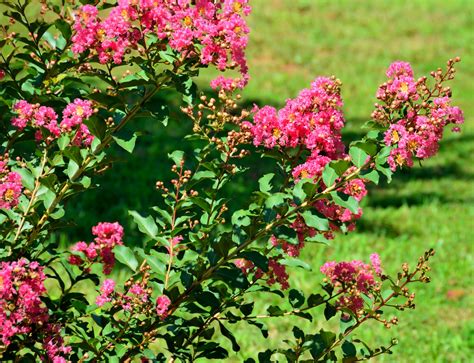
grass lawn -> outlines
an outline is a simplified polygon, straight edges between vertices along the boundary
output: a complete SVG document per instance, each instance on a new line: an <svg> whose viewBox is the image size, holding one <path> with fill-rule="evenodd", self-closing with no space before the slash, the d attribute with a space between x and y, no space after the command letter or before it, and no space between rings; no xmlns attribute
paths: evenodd
<svg viewBox="0 0 474 363"><path fill-rule="evenodd" d="M474 74L474 29L473 24L474 2L467 0L396 1L253 0L254 11L250 19L252 30L248 55L252 79L243 97L250 102L281 105L287 97L293 97L317 75L335 75L342 80L348 136L360 133L360 125L370 117L378 84L385 80L384 72L392 60L410 60L418 76L444 65L448 58L458 55L464 60L458 66L457 79L451 83L456 103L465 110L466 124L461 134L447 134L436 157L409 171L397 175L391 184L373 188L365 202L364 214L355 233L337 237L329 247L309 245L301 258L312 263L313 271L292 271L291 285L308 293L318 290L322 276L317 268L328 259L368 259L370 252L379 251L387 271L397 271L402 262L414 262L427 248L434 247L438 253L433 260L432 284L418 286L417 309L399 315L401 321L399 326L388 330L379 325L368 325L356 334L375 345L389 343L391 336L400 339L394 356L381 356L377 362L468 362L474 354L473 271L474 186L472 182L474 171L472 156L474 152L473 84ZM86 197L80 196L69 207L69 216L80 222L65 239L83 239L89 237L88 229L99 220L117 219L126 224L126 208L139 209L155 200L153 185L161 170L168 168L165 152L174 148L185 125L182 121L172 121L164 133L162 127L150 127L151 134L140 141L137 154L115 166L116 170L100 179L101 187ZM232 361L239 361L269 347L284 347L283 339L290 337L293 320L287 321L268 321L270 337L266 342L255 329L243 324L237 336L243 342L241 353ZM296 321L308 331L318 331L321 322ZM264 312L267 305L279 302L258 299L258 307ZM210 72L204 75L203 85L214 75ZM132 170L134 163L140 163L140 170ZM102 202L98 206L95 198L100 196Z"/></svg>

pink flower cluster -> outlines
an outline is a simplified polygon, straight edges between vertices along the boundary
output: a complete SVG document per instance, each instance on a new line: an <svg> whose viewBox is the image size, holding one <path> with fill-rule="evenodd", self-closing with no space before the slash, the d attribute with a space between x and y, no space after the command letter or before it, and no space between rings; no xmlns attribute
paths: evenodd
<svg viewBox="0 0 474 363"><path fill-rule="evenodd" d="M147 34L154 34L164 43L187 58L199 56L202 64L214 64L221 71L231 68L238 68L242 77L238 83L241 88L248 82L248 71L245 56L249 30L244 18L251 10L247 0L181 0L177 1L159 0L119 0L117 4L104 19L100 18L96 6L86 5L78 9L75 16L73 43L72 50L77 54L82 53L89 49L95 50L101 63L113 62L120 65L125 55L134 49L138 49ZM219 77L212 85L216 87L229 85L230 80Z"/></svg>
<svg viewBox="0 0 474 363"><path fill-rule="evenodd" d="M92 228L92 233L95 237L94 241L88 244L85 242L78 242L72 247L72 251L81 253L83 255L73 254L69 256L69 263L87 269L92 263L97 262L103 263L103 271L106 275L110 274L115 263L115 256L112 250L117 245L122 245L123 243L122 239L124 234L123 227L118 222L112 223L106 222L102 222Z"/></svg>
<svg viewBox="0 0 474 363"><path fill-rule="evenodd" d="M156 312L158 316L162 319L164 319L168 316L169 312L168 311L171 304L171 301L168 296L164 295L162 295L157 298L156 303Z"/></svg>
<svg viewBox="0 0 474 363"><path fill-rule="evenodd" d="M269 286L279 283L282 289L284 290L289 288L289 284L288 281L289 277L286 271L285 266L278 262L278 261L281 256L277 257L268 259L268 271L264 272L259 268L258 268L250 261L242 258L234 260L235 266L239 268L245 276L254 273L253 278L256 280L264 278Z"/></svg>
<svg viewBox="0 0 474 363"><path fill-rule="evenodd" d="M292 148L301 147L312 152L307 162L313 166L305 172L305 177L314 177L327 162L334 158L341 156L344 152L344 145L341 139L341 130L344 125L344 118L341 110L342 104L342 99L340 95L340 85L338 81L329 78L319 77L312 83L310 88L302 90L296 99L288 99L285 106L277 111L274 107L268 106L262 108L254 107L254 123L249 125L254 138L253 143L257 146L261 145L267 148ZM301 170L296 177L300 176Z"/></svg>
<svg viewBox="0 0 474 363"><path fill-rule="evenodd" d="M249 129L252 133L255 146L263 146L267 148L284 148L304 150L308 150L310 154L304 163L296 166L292 171L292 176L296 182L303 178L320 179L327 164L336 159L348 158L342 139L341 131L345 122L341 108L343 104L340 92L340 82L332 78L319 77L314 81L309 89L303 89L296 98L287 100L286 104L282 109L278 110L270 106L259 108L255 107L253 124L245 122L244 127ZM338 223L349 223L348 228L354 228L353 221L362 215L362 210L354 213L347 209L339 206L327 199L322 199L314 203L315 209L333 222L329 225L333 231L339 229ZM299 245L291 245L283 241L279 243L289 255L297 256L304 243L305 236L313 236L316 232L313 228L307 227L302 218L298 218L291 226L298 232ZM339 191L360 201L367 193L364 180L357 179L351 181L347 186L343 187ZM327 237L332 237L332 233L326 233ZM320 187L324 189L325 185L321 182Z"/></svg>
<svg viewBox="0 0 474 363"><path fill-rule="evenodd" d="M379 284L376 278L382 276L382 271L380 261L378 254L373 254L370 256L371 264L365 264L363 261L355 260L348 262L337 262L333 261L325 263L319 270L326 275L330 283L335 287L339 289L338 292L341 296L338 300L337 305L341 308L346 308L356 313L360 312L364 307L364 301L361 294L369 296Z"/></svg>
<svg viewBox="0 0 474 363"><path fill-rule="evenodd" d="M385 144L393 147L388 160L390 167L394 172L398 167L406 166L411 167L413 163L413 158L424 159L431 157L437 153L444 129L448 124L461 125L464 121L463 112L457 107L451 105L451 94L449 90L441 87L443 79L439 80L438 87L427 91L426 76L415 81L413 77L413 71L409 63L403 62L393 62L386 73L389 81L381 85L377 92L377 98L382 101L384 105L376 104L376 109L373 114L373 118L377 120L390 123L384 138ZM452 131L459 131L459 127L455 126Z"/></svg>
<svg viewBox="0 0 474 363"><path fill-rule="evenodd" d="M43 346L48 356L48 358L57 362L66 362L63 356L70 352L72 348L64 346L62 337L60 335L60 325L49 322L50 318L47 307L45 307L41 300L41 295L46 292L44 285L45 275L43 271L43 267L36 262L30 262L23 258L19 260L11 262L2 262L0 270L0 338L2 345L8 347L16 336L26 334L31 334L39 327L44 334Z"/></svg>
<svg viewBox="0 0 474 363"><path fill-rule="evenodd" d="M111 279L106 279L100 289L101 293L96 299L96 303L98 306L102 306L106 303L114 301L116 304L121 306L124 311L142 310L144 304L149 302L149 296L147 289L146 282L142 281L133 283L125 294L121 293L115 291L115 281Z"/></svg>
<svg viewBox="0 0 474 363"><path fill-rule="evenodd" d="M105 279L100 289L101 293L96 299L96 303L98 306L102 306L106 303L112 301L112 294L114 293L115 285L115 281L112 279Z"/></svg>
<svg viewBox="0 0 474 363"><path fill-rule="evenodd" d="M289 288L289 284L288 282L289 276L286 271L286 267L280 263L279 263L277 258L270 258L268 262L268 272L266 273L268 277L267 284L271 286L276 283L280 284L282 290L285 290Z"/></svg>
<svg viewBox="0 0 474 363"><path fill-rule="evenodd" d="M38 142L44 140L48 143L64 134L69 134L74 133L74 137L72 141L72 145L90 145L94 138L91 134L88 128L84 123L85 120L91 117L94 112L92 106L92 102L87 100L75 99L73 102L67 105L62 114L62 121L58 124L58 116L52 107L42 106L38 104L31 104L23 100L18 101L13 108L14 112L18 115L11 119L12 125L21 130L29 126L36 130L35 137Z"/></svg>
<svg viewBox="0 0 474 363"><path fill-rule="evenodd" d="M10 209L17 206L19 201L19 198L23 190L22 181L20 174L10 171L8 164L8 157L0 157L0 208L6 209Z"/></svg>

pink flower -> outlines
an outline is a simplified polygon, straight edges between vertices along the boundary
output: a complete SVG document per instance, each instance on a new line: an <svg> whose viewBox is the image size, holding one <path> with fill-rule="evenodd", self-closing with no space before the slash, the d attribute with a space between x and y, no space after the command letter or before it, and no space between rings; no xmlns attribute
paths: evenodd
<svg viewBox="0 0 474 363"><path fill-rule="evenodd" d="M364 181L361 179L354 179L350 181L345 185L344 189L344 193L353 197L358 201L361 201L367 194L367 192Z"/></svg>
<svg viewBox="0 0 474 363"><path fill-rule="evenodd" d="M70 255L68 259L68 261L71 265L75 265L79 266L83 264L84 262L84 260L80 257L76 255Z"/></svg>
<svg viewBox="0 0 474 363"><path fill-rule="evenodd" d="M167 249L169 254L173 254L173 251L176 246L183 240L183 237L181 236L174 236L176 237L172 237L169 241L170 246L166 246L166 250Z"/></svg>
<svg viewBox="0 0 474 363"><path fill-rule="evenodd" d="M398 148L392 150L387 160L390 167L392 171L394 171L398 168L405 166L411 167L413 165L413 161L411 156L409 152L405 149Z"/></svg>
<svg viewBox="0 0 474 363"><path fill-rule="evenodd" d="M124 234L123 227L117 222L112 223L106 222L102 222L92 228L92 235L96 236L95 240L97 244L106 246L112 248L118 245L122 245L123 243L122 239Z"/></svg>
<svg viewBox="0 0 474 363"><path fill-rule="evenodd" d="M311 150L311 157L308 161L314 161L314 165L307 165L316 170L312 174L319 174L320 163L332 159L342 157L344 153L344 145L341 139L341 130L344 125L344 119L341 111L342 101L340 94L339 83L329 78L319 77L311 84L311 88L302 90L296 98L287 100L286 105L278 111L274 107L266 106L261 109L254 107L254 121L250 128L254 138L253 142L257 146L261 145L267 148L294 148L298 147ZM293 170L295 177L299 177L300 169L306 170L302 168Z"/></svg>
<svg viewBox="0 0 474 363"><path fill-rule="evenodd" d="M442 91L436 92L441 97L432 97L432 93L426 94L424 90L425 85L423 77L416 83L413 77L413 72L409 64L405 62L395 62L389 68L386 75L392 79L381 85L377 93L377 98L385 104L376 104L376 109L372 115L375 120L391 123L385 134L384 143L389 146L396 146L390 153L387 161L393 171L403 166L412 167L414 158L425 159L437 154L439 143L443 136L444 127L450 124L460 125L464 122L463 112L457 107L450 106L451 98L449 92ZM452 131L458 131L459 127L457 125ZM417 99L421 101L416 104Z"/></svg>
<svg viewBox="0 0 474 363"><path fill-rule="evenodd" d="M70 131L76 126L82 123L84 119L88 119L93 113L92 102L88 100L75 99L73 103L68 104L64 110L63 109L61 127Z"/></svg>
<svg viewBox="0 0 474 363"><path fill-rule="evenodd" d="M33 105L29 104L27 101L21 100L20 100L13 106L13 110L19 115L16 117L12 118L11 122L13 126L17 127L19 129L23 129L26 127L27 123L31 121L34 112Z"/></svg>
<svg viewBox="0 0 474 363"><path fill-rule="evenodd" d="M135 295L143 302L147 302L149 297L148 293L145 290L141 285L136 283L137 284L132 285L132 286L128 291L130 294Z"/></svg>
<svg viewBox="0 0 474 363"><path fill-rule="evenodd" d="M115 288L115 281L111 279L105 279L100 289L101 293L96 299L96 304L99 306L103 306L105 303L113 301L110 295L114 294L113 293Z"/></svg>
<svg viewBox="0 0 474 363"><path fill-rule="evenodd" d="M358 260L354 260L349 262L339 262L331 261L324 264L319 270L326 275L332 285L340 290L337 292L342 294L337 303L338 306L348 308L356 313L363 309L363 300L360 294L369 295L378 284L374 276L381 276L380 260L378 254L372 254L370 258L372 266Z"/></svg>
<svg viewBox="0 0 474 363"><path fill-rule="evenodd" d="M106 295L108 296L109 295L114 291L115 287L115 281L112 279L105 279L101 288L101 292Z"/></svg>
<svg viewBox="0 0 474 363"><path fill-rule="evenodd" d="M234 262L235 266L239 268L242 272L244 275L248 275L254 268L255 266L251 261L241 258L242 259L238 259L234 260Z"/></svg>
<svg viewBox="0 0 474 363"><path fill-rule="evenodd" d="M318 156L308 158L306 162L295 167L292 172L293 177L296 182L303 178L308 178L313 179L321 177L323 171L325 167L331 160L330 157L317 155Z"/></svg>
<svg viewBox="0 0 474 363"><path fill-rule="evenodd" d="M300 253L300 251L304 246L304 238L299 240L297 244L293 244L288 242L284 240L279 240L274 236L273 235L270 239L271 244L276 247L280 246L287 255L293 257L298 257Z"/></svg>
<svg viewBox="0 0 474 363"><path fill-rule="evenodd" d="M406 137L408 133L405 127L401 123L399 124L395 124L391 125L385 133L385 137L384 140L385 144L389 146L392 145L399 143L401 139L405 138Z"/></svg>
<svg viewBox="0 0 474 363"><path fill-rule="evenodd" d="M270 286L277 282L280 284L282 290L285 290L289 288L288 278L289 278L288 274L286 273L286 269L284 265L280 264L275 258L270 258L268 261L268 269L269 269L267 273L268 277L267 282Z"/></svg>
<svg viewBox="0 0 474 363"><path fill-rule="evenodd" d="M156 303L156 310L157 314L161 319L165 319L168 315L168 310L171 303L171 301L166 295L162 295L157 298Z"/></svg>
<svg viewBox="0 0 474 363"><path fill-rule="evenodd" d="M380 276L382 273L380 258L380 256L376 253L374 253L370 255L370 260L373 267L376 273Z"/></svg>
<svg viewBox="0 0 474 363"><path fill-rule="evenodd" d="M44 281L46 277L43 271L43 267L36 262L30 262L23 258L17 261L5 262L0 263L0 340L2 345L7 346L11 344L15 337L24 334L28 334L48 322L49 319L48 310L41 301L41 297L46 291L44 285Z"/></svg>
<svg viewBox="0 0 474 363"><path fill-rule="evenodd" d="M123 245L123 227L117 222L112 223L106 222L102 222L92 228L92 234L97 237L89 244L82 242L76 243L72 248L73 251L81 252L89 262L99 262L103 264L103 271L106 275L110 274L115 264L115 256L112 250L117 245ZM68 261L72 264L82 266L85 262L84 258L70 256Z"/></svg>
<svg viewBox="0 0 474 363"><path fill-rule="evenodd" d="M413 71L411 66L410 63L402 61L394 61L389 67L386 73L387 77L389 78L393 78L402 76L406 76L413 77Z"/></svg>
<svg viewBox="0 0 474 363"><path fill-rule="evenodd" d="M244 19L250 12L250 7L245 0L224 0L216 3L208 0L193 2L187 1L141 0L136 2L124 1L117 4L104 19L99 18L97 8L90 5L83 6L76 12L75 19L72 51L77 54L90 50L97 54L101 63L113 62L119 65L130 50L140 47L140 41L144 39L148 33L152 33L173 49L188 57L198 58L203 65L212 64L222 71L237 68L241 75L240 79L235 80L237 87L244 87L249 78L245 54L249 29ZM230 83L219 80L216 85L228 87Z"/></svg>
<svg viewBox="0 0 474 363"><path fill-rule="evenodd" d="M130 293L136 295L141 295L143 292L143 288L138 284L134 284L129 290Z"/></svg>
<svg viewBox="0 0 474 363"><path fill-rule="evenodd" d="M418 98L417 90L415 82L413 78L408 76L401 76L396 78L390 83L388 87L388 91L394 94L397 98L405 101L409 99L413 100L417 100Z"/></svg>
<svg viewBox="0 0 474 363"><path fill-rule="evenodd" d="M93 115L94 111L92 107L92 102L88 100L75 99L73 102L67 105L62 114L62 120L59 127L66 133L75 132L72 144L79 146L83 144L87 146L91 144L93 137L88 128L83 121L88 119Z"/></svg>
<svg viewBox="0 0 474 363"><path fill-rule="evenodd" d="M17 206L19 202L19 198L23 190L22 182L22 178L18 173L14 172L9 172L3 176L0 175L0 208L9 209Z"/></svg>

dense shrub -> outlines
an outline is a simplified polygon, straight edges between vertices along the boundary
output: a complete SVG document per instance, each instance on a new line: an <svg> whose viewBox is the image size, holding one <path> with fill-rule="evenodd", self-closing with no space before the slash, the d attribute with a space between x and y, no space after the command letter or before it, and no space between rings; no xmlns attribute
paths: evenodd
<svg viewBox="0 0 474 363"><path fill-rule="evenodd" d="M405 263L398 272L385 271L376 252L364 260L320 262L321 291L302 292L291 287L291 269L311 267L297 258L302 248L320 248L339 233L351 233L362 214L360 203L367 193L366 185L392 179L393 172L435 155L445 127L457 132L464 119L460 109L451 105L451 91L445 83L454 77L454 66L459 59L448 60L446 71L438 69L428 77L415 78L410 64L396 60L387 70L387 80L376 92L377 101L364 137L345 146L341 137L344 121L341 82L334 77L319 77L278 110L270 106L242 109L238 92L249 80L245 54L249 29L245 20L251 9L247 0L119 0L117 4L89 1L23 1L3 3L8 21L2 24L0 75L0 104L2 119L0 174L0 232L2 236L0 283L0 353L3 360L28 361L165 361L228 358L229 351L215 336L225 336L233 352L241 349L232 332L244 321L268 336L264 318L284 319L292 314L311 321L316 313L328 320L337 316L341 322L341 329L305 333L296 325L287 347L276 350L261 348L249 362L285 358L289 361L357 361L390 352L395 340L386 347L375 348L351 336L352 332L371 319L388 328L399 321L390 311L415 308L411 283L429 282L427 262L434 252L429 249L412 267ZM167 104L153 97L172 88L182 94L182 110L193 130L182 141L192 146L193 153L176 150L169 154L172 180L158 180L155 186L163 201L148 211L129 211L143 237L132 245L126 245L122 222L99 221L84 238L64 251L51 236L75 216L65 215L64 202L94 186L96 176L110 167L109 147L116 145L132 154L139 132L125 139L120 131L139 117L173 127ZM242 209L233 208L232 184L238 175L259 174L259 186ZM192 79L206 66L229 72L231 77L220 76L211 82L215 97L199 94ZM281 304L269 307L266 312L256 311L254 302L266 293L281 296ZM252 162L252 155L260 155L273 172L262 175ZM117 260L127 276L113 274Z"/></svg>

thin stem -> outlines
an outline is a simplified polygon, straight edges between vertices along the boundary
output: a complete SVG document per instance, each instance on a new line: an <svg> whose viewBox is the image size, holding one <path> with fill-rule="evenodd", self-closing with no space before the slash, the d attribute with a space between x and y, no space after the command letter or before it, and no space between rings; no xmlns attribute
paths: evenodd
<svg viewBox="0 0 474 363"><path fill-rule="evenodd" d="M40 179L43 177L43 173L47 162L47 148L45 148L41 162L39 174L35 181L35 185L30 198L29 203L27 207L24 212L19 224L14 238L14 242L16 242L21 232L27 217L32 207L36 201L36 196L41 185Z"/></svg>

